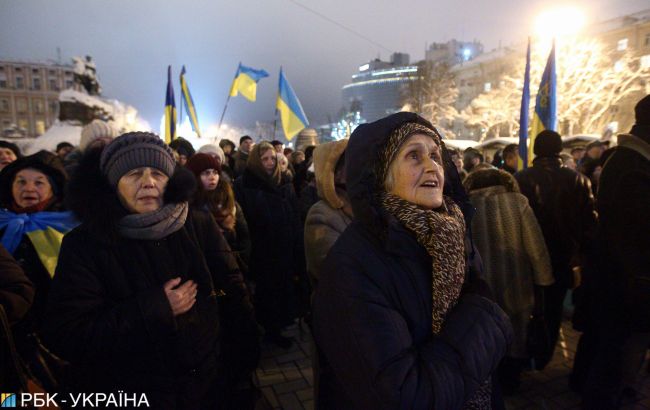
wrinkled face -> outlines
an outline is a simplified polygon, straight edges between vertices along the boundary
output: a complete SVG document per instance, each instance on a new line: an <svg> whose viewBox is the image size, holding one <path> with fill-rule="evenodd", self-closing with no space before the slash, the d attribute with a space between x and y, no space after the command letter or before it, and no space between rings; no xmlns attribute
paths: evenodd
<svg viewBox="0 0 650 410"><path fill-rule="evenodd" d="M245 153L249 153L253 145L253 141L251 139L247 139L243 141L242 141L240 145L240 150Z"/></svg>
<svg viewBox="0 0 650 410"><path fill-rule="evenodd" d="M18 172L15 177L12 186L12 193L14 200L19 207L26 207L36 205L52 198L53 194L52 187L46 175L38 170L27 168Z"/></svg>
<svg viewBox="0 0 650 410"><path fill-rule="evenodd" d="M162 206L163 196L164 191L169 178L161 171L155 168L146 167L142 167L131 170L121 177L118 183L118 195L122 204L132 213L145 213L154 211L158 209Z"/></svg>
<svg viewBox="0 0 650 410"><path fill-rule="evenodd" d="M421 134L414 134L406 140L390 167L386 183L386 188L388 192L393 194L424 209L431 210L440 207L443 201L444 171L441 150L431 137Z"/></svg>
<svg viewBox="0 0 650 410"><path fill-rule="evenodd" d="M11 149L7 148L0 148L0 170L2 169L9 164L17 159L16 155L15 154Z"/></svg>
<svg viewBox="0 0 650 410"><path fill-rule="evenodd" d="M269 149L262 154L260 158L264 169L268 175L272 175L274 171L276 166L277 160L276 151Z"/></svg>
<svg viewBox="0 0 650 410"><path fill-rule="evenodd" d="M201 182L205 190L210 191L214 190L217 186L219 181L219 172L215 169L207 169L202 171L200 175Z"/></svg>

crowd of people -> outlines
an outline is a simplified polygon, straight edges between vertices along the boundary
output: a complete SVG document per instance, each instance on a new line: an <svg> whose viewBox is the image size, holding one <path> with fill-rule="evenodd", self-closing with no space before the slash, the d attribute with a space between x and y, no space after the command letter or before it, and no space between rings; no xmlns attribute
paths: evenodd
<svg viewBox="0 0 650 410"><path fill-rule="evenodd" d="M650 224L650 99L648 95L636 105L636 124L611 147L600 141L564 153L560 134L546 130L535 137L533 166L521 170L517 144L508 145L488 163L481 152L471 147L463 152L449 148L435 126L414 113L398 113L356 128L349 139L293 149L276 140L255 142L250 136L242 136L237 147L229 139L196 148L180 137L167 144L149 131L118 134L108 123L96 119L83 128L79 146L61 142L54 151L23 156L16 144L0 140L0 340L0 383L5 391L94 392L145 392L152 408L207 409L253 409L261 396L252 376L259 362L261 341L289 350L293 342L282 330L298 321L312 331L316 402L319 409L419 408L470 409L504 408L503 397L517 392L523 370L543 370L552 359L570 289L574 306L573 327L582 332L569 386L582 395L584 408L616 408L624 395L634 394L634 383L650 343L650 259L646 251Z"/></svg>

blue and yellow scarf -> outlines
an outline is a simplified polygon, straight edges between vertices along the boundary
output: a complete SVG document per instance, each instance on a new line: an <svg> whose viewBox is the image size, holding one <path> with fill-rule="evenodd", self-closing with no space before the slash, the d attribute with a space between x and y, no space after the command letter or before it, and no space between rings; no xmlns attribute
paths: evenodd
<svg viewBox="0 0 650 410"><path fill-rule="evenodd" d="M72 212L41 212L16 214L7 210L0 210L0 230L4 229L4 234L1 240L2 245L13 255L25 234L30 239L42 263L53 278L62 241L64 235L79 224Z"/></svg>

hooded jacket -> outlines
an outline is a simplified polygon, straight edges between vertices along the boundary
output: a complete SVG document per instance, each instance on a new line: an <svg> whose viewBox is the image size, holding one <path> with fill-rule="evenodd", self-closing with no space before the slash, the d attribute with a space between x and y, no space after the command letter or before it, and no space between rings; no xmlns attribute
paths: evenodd
<svg viewBox="0 0 650 410"><path fill-rule="evenodd" d="M191 210L184 227L160 240L138 240L121 237L114 228L117 220L126 214L115 193L98 169L100 150L91 150L83 157L69 186L68 203L83 223L64 237L57 268L51 291L44 333L49 347L72 364L77 388L92 391L162 391L170 393L180 390L183 380L202 373L207 381L217 365L219 325L217 290L224 289L232 298L242 293L225 279L228 274L235 273L237 268L233 258L225 250L227 246L210 214ZM179 276L183 282L191 279L199 285L196 303L187 313L174 317L163 288L164 282ZM195 177L184 168L171 177L165 190L164 203L177 203L190 199Z"/></svg>
<svg viewBox="0 0 650 410"><path fill-rule="evenodd" d="M507 316L497 305L477 295L464 295L448 314L438 336L432 334L432 260L415 236L381 208L375 198L378 186L375 168L380 150L393 130L407 122L416 122L430 128L431 124L413 113L398 113L372 123L359 126L352 135L346 151L347 186L355 218L331 249L325 260L319 285L314 298L314 336L323 360L321 379L321 408L395 409L400 408L429 409L459 409L470 399L490 375L506 352L512 333Z"/></svg>
<svg viewBox="0 0 650 410"><path fill-rule="evenodd" d="M312 283L312 287L316 287L323 262L329 250L343 232L352 221L352 216L344 211L344 199L337 194L334 180L336 164L347 146L347 139L320 145L314 150L314 161L316 184L321 200L312 206L307 215L305 223L305 253L308 271Z"/></svg>

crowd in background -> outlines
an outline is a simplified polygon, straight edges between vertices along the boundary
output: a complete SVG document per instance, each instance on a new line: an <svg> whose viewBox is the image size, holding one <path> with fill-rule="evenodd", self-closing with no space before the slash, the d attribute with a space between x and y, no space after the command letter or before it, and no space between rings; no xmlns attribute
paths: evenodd
<svg viewBox="0 0 650 410"><path fill-rule="evenodd" d="M517 144L507 145L488 162L478 149L452 150L433 124L412 113L399 113L357 128L349 139L313 146L289 148L284 143L241 136L238 146L228 139L196 148L181 137L167 145L151 132L121 134L99 119L84 126L78 147L63 141L54 150L23 156L16 144L0 140L0 313L2 328L0 383L5 391L26 391L36 385L47 391L133 391L150 393L154 408L254 408L261 395L251 376L259 362L261 340L287 350L293 342L282 331L300 319L314 334L315 397L319 408L503 408L503 395L516 394L523 370L543 370L552 358L570 293L574 327L582 333L570 381L572 389L582 394L584 408L616 408L624 395L635 395L634 384L650 341L650 286L648 246L650 195L650 95L637 103L635 128L619 136L617 147L598 141L563 152L561 135L545 130L535 138L533 166L521 170Z"/></svg>

